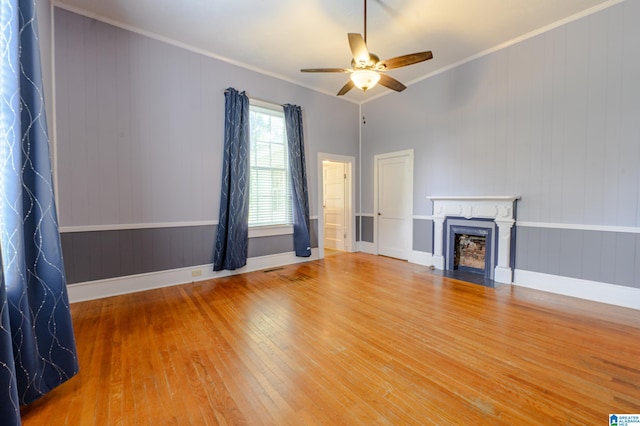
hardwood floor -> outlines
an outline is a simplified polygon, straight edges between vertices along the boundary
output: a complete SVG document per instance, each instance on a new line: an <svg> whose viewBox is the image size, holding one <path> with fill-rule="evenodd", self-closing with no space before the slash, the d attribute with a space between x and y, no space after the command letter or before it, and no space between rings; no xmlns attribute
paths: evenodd
<svg viewBox="0 0 640 426"><path fill-rule="evenodd" d="M640 413L640 312L511 286L492 288L463 283L431 274L427 268L392 259L357 253L337 255L321 260L221 279L74 304L72 309L81 369L78 376L35 403L22 409L24 426L34 425L295 424L394 424L544 425L607 424L609 413Z"/></svg>

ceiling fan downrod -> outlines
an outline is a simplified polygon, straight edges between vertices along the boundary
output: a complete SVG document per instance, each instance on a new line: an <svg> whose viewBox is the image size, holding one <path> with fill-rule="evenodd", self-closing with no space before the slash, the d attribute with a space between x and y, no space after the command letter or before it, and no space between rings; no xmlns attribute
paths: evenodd
<svg viewBox="0 0 640 426"><path fill-rule="evenodd" d="M366 45L367 37L367 2L368 1L364 0L364 36L363 38Z"/></svg>

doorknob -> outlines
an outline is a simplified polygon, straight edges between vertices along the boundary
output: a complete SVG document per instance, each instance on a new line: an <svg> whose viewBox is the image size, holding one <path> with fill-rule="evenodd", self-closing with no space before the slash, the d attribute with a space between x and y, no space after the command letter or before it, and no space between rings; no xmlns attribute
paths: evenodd
<svg viewBox="0 0 640 426"><path fill-rule="evenodd" d="M376 213L379 215L377 216L381 216L381 213L380 212Z"/></svg>

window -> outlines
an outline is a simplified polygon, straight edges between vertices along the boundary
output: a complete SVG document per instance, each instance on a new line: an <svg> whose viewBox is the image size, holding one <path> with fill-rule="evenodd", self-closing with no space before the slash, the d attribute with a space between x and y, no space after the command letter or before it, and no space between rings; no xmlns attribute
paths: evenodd
<svg viewBox="0 0 640 426"><path fill-rule="evenodd" d="M282 109L277 106L258 104L252 100L250 107L250 160L249 227L288 225L292 224L292 210L288 153L284 116Z"/></svg>

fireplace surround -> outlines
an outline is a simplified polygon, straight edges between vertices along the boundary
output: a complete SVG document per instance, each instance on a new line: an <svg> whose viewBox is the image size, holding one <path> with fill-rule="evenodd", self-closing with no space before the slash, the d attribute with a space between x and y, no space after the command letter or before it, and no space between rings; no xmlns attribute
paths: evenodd
<svg viewBox="0 0 640 426"><path fill-rule="evenodd" d="M490 264L495 266L492 273L494 282L511 284L513 279L512 248L515 242L515 234L513 230L516 220L516 203L520 196L431 196L427 198L433 202L433 213L432 218L434 226L433 239L433 262L436 269L447 270L445 251L448 247L448 233L444 222L453 219L469 220L474 219L485 220L489 219L494 222L497 228L497 235L495 239L496 260Z"/></svg>

